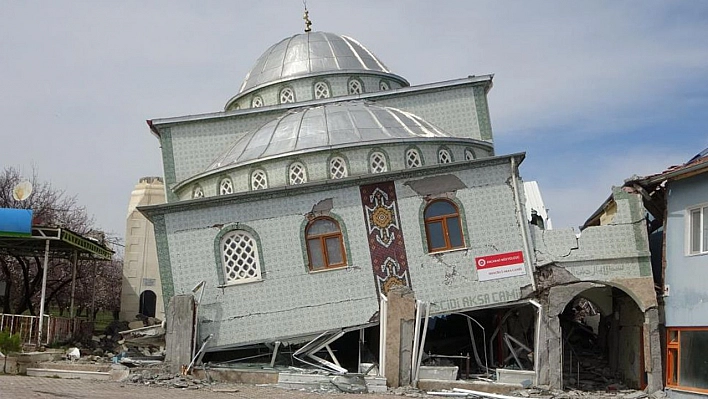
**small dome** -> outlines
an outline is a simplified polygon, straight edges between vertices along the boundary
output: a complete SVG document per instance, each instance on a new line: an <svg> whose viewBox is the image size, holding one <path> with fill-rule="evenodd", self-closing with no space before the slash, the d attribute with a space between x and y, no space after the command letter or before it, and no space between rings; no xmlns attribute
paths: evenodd
<svg viewBox="0 0 708 399"><path fill-rule="evenodd" d="M407 86L408 82L396 75L392 74L384 64L372 53L357 41L349 37L323 32L312 32L294 35L277 43L264 52L247 75L241 87L237 97L253 89L272 83L308 76L337 72L376 73L389 75L401 81Z"/></svg>
<svg viewBox="0 0 708 399"><path fill-rule="evenodd" d="M314 151L364 145L374 143L417 141L428 138L443 138L449 136L433 125L419 117L408 112L393 108L373 105L362 102L344 102L310 107L294 110L266 124L257 130L242 137L225 153L213 162L204 172L208 172L228 166L235 167L255 161Z"/></svg>

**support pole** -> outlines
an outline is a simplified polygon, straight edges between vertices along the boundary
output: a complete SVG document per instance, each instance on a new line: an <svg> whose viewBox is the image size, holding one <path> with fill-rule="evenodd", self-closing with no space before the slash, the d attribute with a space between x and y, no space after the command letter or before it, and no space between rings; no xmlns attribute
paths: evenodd
<svg viewBox="0 0 708 399"><path fill-rule="evenodd" d="M74 309L75 289L76 277L77 267L78 255L78 251L74 251L73 255L72 266L72 273L71 290L70 309L69 318L72 319L74 318Z"/></svg>
<svg viewBox="0 0 708 399"><path fill-rule="evenodd" d="M91 310L91 314L89 320L94 321L95 317L95 301L96 291L97 269L97 262L95 258L93 260L93 282L92 295Z"/></svg>
<svg viewBox="0 0 708 399"><path fill-rule="evenodd" d="M43 271L42 284L40 304L39 321L38 340L37 345L42 346L43 319L45 307L46 289L46 285L48 264L49 252L50 240L45 240L45 250L43 266Z"/></svg>

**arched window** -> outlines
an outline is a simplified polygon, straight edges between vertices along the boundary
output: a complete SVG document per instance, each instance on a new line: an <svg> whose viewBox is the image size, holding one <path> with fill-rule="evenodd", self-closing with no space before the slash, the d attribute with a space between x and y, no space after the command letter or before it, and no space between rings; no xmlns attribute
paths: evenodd
<svg viewBox="0 0 708 399"><path fill-rule="evenodd" d="M193 198L202 198L204 197L204 193L202 188L200 188L202 187L198 185L194 187L192 195Z"/></svg>
<svg viewBox="0 0 708 399"><path fill-rule="evenodd" d="M295 94L292 88L288 87L281 89L279 97L281 105L282 104L289 103L291 103L295 102Z"/></svg>
<svg viewBox="0 0 708 399"><path fill-rule="evenodd" d="M475 159L474 152L470 149L465 149L464 153L465 155L465 159L466 161L470 161Z"/></svg>
<svg viewBox="0 0 708 399"><path fill-rule="evenodd" d="M356 78L351 78L348 83L348 93L351 94L362 94L364 91L363 83L358 79Z"/></svg>
<svg viewBox="0 0 708 399"><path fill-rule="evenodd" d="M420 154L417 149L408 149L406 152L405 156L406 160L406 167L409 168L413 168L422 166L422 161L420 155Z"/></svg>
<svg viewBox="0 0 708 399"><path fill-rule="evenodd" d="M233 186L232 182L229 178L225 178L220 181L219 186L219 191L220 195L225 195L234 193L233 192Z"/></svg>
<svg viewBox="0 0 708 399"><path fill-rule="evenodd" d="M220 245L222 257L222 262L225 284L231 284L242 283L261 280L261 269L256 241L253 236L246 231L242 230L234 230L225 234L221 239Z"/></svg>
<svg viewBox="0 0 708 399"><path fill-rule="evenodd" d="M380 91L385 91L390 89L390 86L388 82L383 80L381 80L379 84L379 87Z"/></svg>
<svg viewBox="0 0 708 399"><path fill-rule="evenodd" d="M306 170L303 164L299 162L296 162L290 165L289 170L288 177L290 185L294 185L301 184L307 182L307 177Z"/></svg>
<svg viewBox="0 0 708 399"><path fill-rule="evenodd" d="M459 248L465 247L460 216L457 206L453 203L447 200L436 200L427 205L424 212L424 220L429 253L436 252Z"/></svg>
<svg viewBox="0 0 708 399"><path fill-rule="evenodd" d="M305 233L307 245L308 266L311 271L315 271L345 266L347 263L345 250L342 233L339 225L336 220L325 217L321 217L313 220L307 224Z"/></svg>
<svg viewBox="0 0 708 399"><path fill-rule="evenodd" d="M327 83L322 81L320 81L315 83L314 88L314 98L317 99L329 98L330 96L330 91L329 87Z"/></svg>
<svg viewBox="0 0 708 399"><path fill-rule="evenodd" d="M268 186L267 176L265 171L258 169L253 171L251 175L251 189L254 190L266 189Z"/></svg>
<svg viewBox="0 0 708 399"><path fill-rule="evenodd" d="M450 163L452 162L452 158L450 152L446 149L443 148L438 151L438 163L443 164Z"/></svg>
<svg viewBox="0 0 708 399"><path fill-rule="evenodd" d="M370 169L371 173L381 173L387 171L387 164L385 155L381 152L377 151L370 154Z"/></svg>
<svg viewBox="0 0 708 399"><path fill-rule="evenodd" d="M259 96L255 96L252 101L252 108L258 108L263 106L263 99Z"/></svg>
<svg viewBox="0 0 708 399"><path fill-rule="evenodd" d="M346 163L344 159L340 157L335 157L330 160L329 165L330 179L339 179L347 177L348 173Z"/></svg>

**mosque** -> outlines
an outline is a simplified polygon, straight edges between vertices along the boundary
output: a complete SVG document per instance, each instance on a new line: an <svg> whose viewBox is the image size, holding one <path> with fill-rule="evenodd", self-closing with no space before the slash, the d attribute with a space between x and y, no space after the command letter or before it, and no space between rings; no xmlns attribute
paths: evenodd
<svg viewBox="0 0 708 399"><path fill-rule="evenodd" d="M161 144L167 203L137 208L154 224L161 289L165 305L173 295L188 294L203 281L197 321L200 339L210 335L209 353L262 346L269 349L306 344L316 339L336 347L338 339L354 343L335 350L340 358L313 364L338 371L356 369L356 353L347 357L346 348L366 347L372 355L378 349L382 302L391 293L405 286L437 321L430 328L425 353L460 353L460 349L448 347L455 337L466 340L466 352L473 351L480 369L511 363L530 372L532 382L561 386L563 352L552 348L562 327L553 320L581 291L607 305L607 315L627 310L612 307L629 294L635 300L640 326L653 302L632 293L638 285L654 285L642 269L649 256L634 235L642 233L620 225L622 234L589 234L584 247L572 232L545 230L529 222L524 185L518 171L525 154L495 154L487 98L494 76L482 75L415 85L388 69L384 62L354 38L333 33L307 31L284 39L265 50L245 77L239 91L216 113L148 120L148 125ZM549 284L561 282L560 275L568 277L566 284L612 279L613 284L580 285L549 302ZM640 211L625 204L639 200L625 193L616 193L618 219ZM607 248L597 243L613 239L611 267L599 268ZM477 342L469 346L472 316L478 323ZM627 288L620 283L622 278L648 278ZM639 338L625 344L637 350L632 360L639 364Z"/></svg>

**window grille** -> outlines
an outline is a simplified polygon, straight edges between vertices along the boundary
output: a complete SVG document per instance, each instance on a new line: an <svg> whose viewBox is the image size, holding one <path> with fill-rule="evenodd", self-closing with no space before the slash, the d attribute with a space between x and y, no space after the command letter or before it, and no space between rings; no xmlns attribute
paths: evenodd
<svg viewBox="0 0 708 399"><path fill-rule="evenodd" d="M330 97L330 93L329 86L324 82L316 82L314 87L315 99L319 99L328 98Z"/></svg>
<svg viewBox="0 0 708 399"><path fill-rule="evenodd" d="M251 176L251 189L254 190L266 189L268 186L267 177L265 171L259 169L254 171Z"/></svg>
<svg viewBox="0 0 708 399"><path fill-rule="evenodd" d="M291 165L289 169L289 181L290 185L294 185L301 184L307 182L306 170L303 164L296 162Z"/></svg>
<svg viewBox="0 0 708 399"><path fill-rule="evenodd" d="M233 192L233 185L230 179L229 178L225 178L221 180L219 187L219 191L220 195L225 195L234 193Z"/></svg>
<svg viewBox="0 0 708 399"><path fill-rule="evenodd" d="M444 149L440 149L438 152L438 163L443 164L444 164L452 162L452 158L448 150Z"/></svg>
<svg viewBox="0 0 708 399"><path fill-rule="evenodd" d="M465 151L465 159L466 161L470 161L475 159L474 154L471 150L467 149Z"/></svg>
<svg viewBox="0 0 708 399"><path fill-rule="evenodd" d="M252 103L252 108L258 108L263 106L263 99L259 96L257 96L253 98Z"/></svg>
<svg viewBox="0 0 708 399"><path fill-rule="evenodd" d="M387 166L386 159L383 153L379 152L373 152L370 157L370 167L371 173L381 173L387 171Z"/></svg>
<svg viewBox="0 0 708 399"><path fill-rule="evenodd" d="M193 191L193 198L202 198L204 197L204 193L202 188L200 186L196 186Z"/></svg>
<svg viewBox="0 0 708 399"><path fill-rule="evenodd" d="M330 172L330 177L333 179L339 179L347 177L348 173L347 170L346 163L343 158L339 157L335 157L330 160L329 170Z"/></svg>
<svg viewBox="0 0 708 399"><path fill-rule="evenodd" d="M414 149L410 149L406 151L406 164L407 168L414 168L422 166L422 161L419 153L418 150Z"/></svg>
<svg viewBox="0 0 708 399"><path fill-rule="evenodd" d="M222 260L225 282L227 284L242 283L252 281L256 281L261 279L261 272L256 241L247 231L235 230L226 234L221 240Z"/></svg>
<svg viewBox="0 0 708 399"><path fill-rule="evenodd" d="M295 102L295 94L294 92L291 88L288 87L284 88L280 91L280 103L282 104Z"/></svg>
<svg viewBox="0 0 708 399"><path fill-rule="evenodd" d="M349 94L362 94L363 90L363 84L357 79L351 79L348 83L348 90Z"/></svg>
<svg viewBox="0 0 708 399"><path fill-rule="evenodd" d="M379 87L380 91L385 91L390 89L390 86L388 82L382 80L381 82L380 80Z"/></svg>

